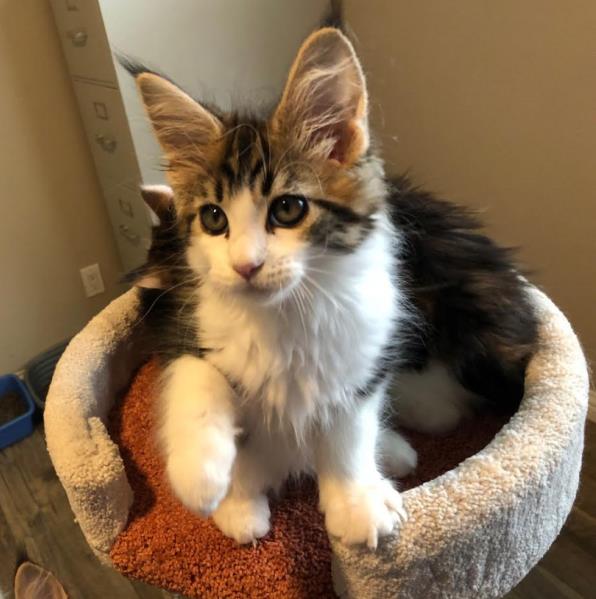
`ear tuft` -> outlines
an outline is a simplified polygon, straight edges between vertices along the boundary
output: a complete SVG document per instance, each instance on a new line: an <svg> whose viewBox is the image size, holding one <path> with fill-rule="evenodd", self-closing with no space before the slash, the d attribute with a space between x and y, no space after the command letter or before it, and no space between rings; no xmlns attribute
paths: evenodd
<svg viewBox="0 0 596 599"><path fill-rule="evenodd" d="M332 28L323 28L312 34L302 45L292 67L280 102L273 116L273 127L301 150L314 156L337 161L344 165L350 165L363 155L369 145L368 118L368 103L365 80L360 64L351 43L339 30Z"/></svg>
<svg viewBox="0 0 596 599"><path fill-rule="evenodd" d="M120 52L115 52L115 57L119 64L131 75L135 78L142 73L149 72L154 72L153 70L130 56Z"/></svg>

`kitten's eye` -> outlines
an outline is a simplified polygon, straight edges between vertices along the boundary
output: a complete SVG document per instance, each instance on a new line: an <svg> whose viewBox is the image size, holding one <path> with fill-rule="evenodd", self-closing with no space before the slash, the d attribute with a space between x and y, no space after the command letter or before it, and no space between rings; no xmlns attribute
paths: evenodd
<svg viewBox="0 0 596 599"><path fill-rule="evenodd" d="M270 204L268 219L273 226L284 227L293 227L300 223L306 215L308 211L308 203L304 198L297 196L285 195L277 198Z"/></svg>
<svg viewBox="0 0 596 599"><path fill-rule="evenodd" d="M218 206L214 204L208 204L200 207L200 217L203 228L208 233L212 235L219 235L225 232L228 227L228 220L223 210Z"/></svg>

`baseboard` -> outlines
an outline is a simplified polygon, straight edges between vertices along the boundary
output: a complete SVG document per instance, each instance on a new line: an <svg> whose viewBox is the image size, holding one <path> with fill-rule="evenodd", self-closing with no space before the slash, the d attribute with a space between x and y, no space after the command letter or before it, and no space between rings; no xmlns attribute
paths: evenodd
<svg viewBox="0 0 596 599"><path fill-rule="evenodd" d="M589 393L588 417L589 420L596 423L596 391L592 390Z"/></svg>

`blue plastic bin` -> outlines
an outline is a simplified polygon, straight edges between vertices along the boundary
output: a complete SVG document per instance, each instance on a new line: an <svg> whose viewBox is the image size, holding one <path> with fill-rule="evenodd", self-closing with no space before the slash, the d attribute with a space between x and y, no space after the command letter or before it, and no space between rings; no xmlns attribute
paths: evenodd
<svg viewBox="0 0 596 599"><path fill-rule="evenodd" d="M27 411L14 419L0 426L0 450L24 438L32 433L33 429L33 417L35 409L35 405L31 397L27 388L20 378L12 374L0 376L0 402L4 395L10 392L16 392L27 407Z"/></svg>

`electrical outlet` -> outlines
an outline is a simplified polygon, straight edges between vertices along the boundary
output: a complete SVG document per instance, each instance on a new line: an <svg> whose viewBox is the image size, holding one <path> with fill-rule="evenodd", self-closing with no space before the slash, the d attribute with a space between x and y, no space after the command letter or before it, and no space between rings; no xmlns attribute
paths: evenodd
<svg viewBox="0 0 596 599"><path fill-rule="evenodd" d="M105 289L99 265L96 263L80 269L80 273L87 298L103 293Z"/></svg>

